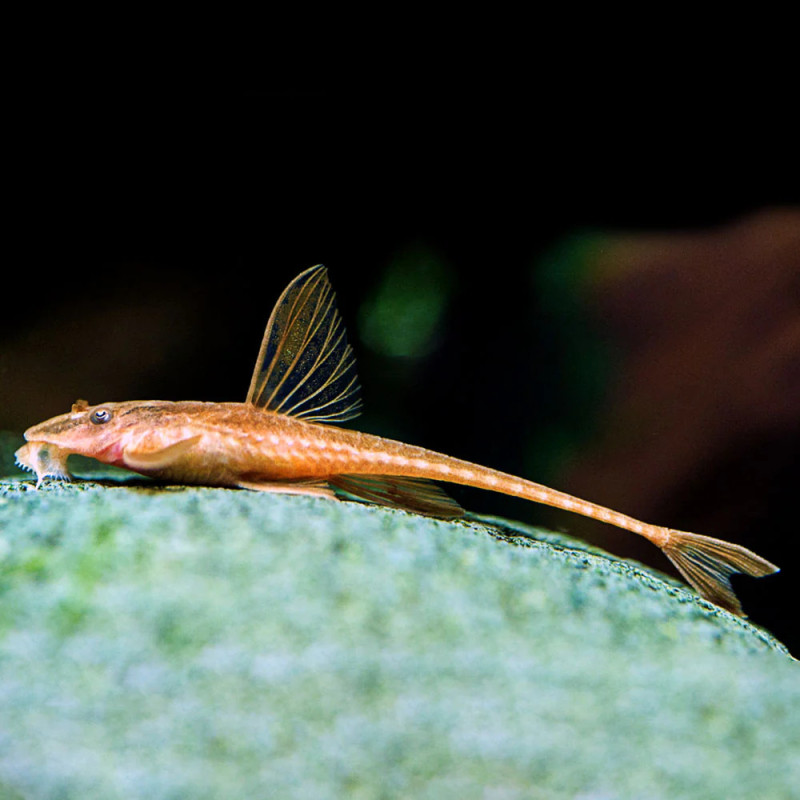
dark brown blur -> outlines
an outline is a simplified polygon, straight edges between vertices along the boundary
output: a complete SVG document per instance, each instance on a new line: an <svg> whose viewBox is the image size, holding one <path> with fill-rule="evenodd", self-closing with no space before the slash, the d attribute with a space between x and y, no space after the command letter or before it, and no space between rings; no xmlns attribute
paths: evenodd
<svg viewBox="0 0 800 800"><path fill-rule="evenodd" d="M756 604L762 591L784 609L783 624L792 629L795 601L789 590L796 556L793 503L800 451L800 210L771 209L700 231L611 234L594 238L574 288L594 334L609 345L613 365L598 399L591 430L563 461L553 480L571 494L595 498L636 517L731 540L774 557L784 573L770 584L738 583L747 598ZM613 551L656 564L648 549L607 527L576 520L568 528Z"/></svg>
<svg viewBox="0 0 800 800"><path fill-rule="evenodd" d="M645 517L661 512L695 475L742 447L764 440L789 441L800 434L800 212L773 209L722 226L694 233L610 235L597 257L596 274L588 275L582 294L598 328L608 331L619 350L618 370L610 384L596 439L584 449L580 461L566 471L566 481L572 489L590 488ZM716 524L735 524L736 510L729 508L715 512ZM635 485L624 479L636 465Z"/></svg>

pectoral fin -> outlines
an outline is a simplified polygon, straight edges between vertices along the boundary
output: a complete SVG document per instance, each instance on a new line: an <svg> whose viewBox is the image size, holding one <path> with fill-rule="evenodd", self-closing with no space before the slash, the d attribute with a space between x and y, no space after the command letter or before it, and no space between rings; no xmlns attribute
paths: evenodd
<svg viewBox="0 0 800 800"><path fill-rule="evenodd" d="M123 460L126 466L134 470L148 471L162 469L173 464L190 450L200 439L202 435L196 435L163 447L149 448L146 443L139 445L131 445L124 448L123 453Z"/></svg>

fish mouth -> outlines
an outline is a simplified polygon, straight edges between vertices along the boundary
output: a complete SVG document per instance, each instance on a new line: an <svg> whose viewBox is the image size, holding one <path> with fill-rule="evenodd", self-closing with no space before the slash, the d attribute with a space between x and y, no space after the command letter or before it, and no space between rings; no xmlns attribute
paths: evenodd
<svg viewBox="0 0 800 800"><path fill-rule="evenodd" d="M61 480L68 480L72 477L67 468L67 459L71 451L50 443L39 441L29 441L15 452L15 458L17 463L21 468L34 472L37 478L37 489L46 477L55 478Z"/></svg>

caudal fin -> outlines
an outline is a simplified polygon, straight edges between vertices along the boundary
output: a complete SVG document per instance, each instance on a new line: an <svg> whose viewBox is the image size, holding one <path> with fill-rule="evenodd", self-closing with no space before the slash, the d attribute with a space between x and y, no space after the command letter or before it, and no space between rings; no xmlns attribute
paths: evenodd
<svg viewBox="0 0 800 800"><path fill-rule="evenodd" d="M730 574L739 573L760 577L778 572L778 567L742 546L705 536L672 530L668 542L661 548L688 582L706 599L739 615L743 615L742 607L730 584Z"/></svg>

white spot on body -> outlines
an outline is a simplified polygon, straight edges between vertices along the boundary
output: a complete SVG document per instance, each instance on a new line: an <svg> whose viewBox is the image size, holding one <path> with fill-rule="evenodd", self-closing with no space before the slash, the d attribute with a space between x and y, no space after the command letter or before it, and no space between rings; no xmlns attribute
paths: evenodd
<svg viewBox="0 0 800 800"><path fill-rule="evenodd" d="M342 462L346 465L349 460L362 456L370 457L365 453L361 453L355 448L349 445L342 444L334 448L337 452L336 458L341 464Z"/></svg>

